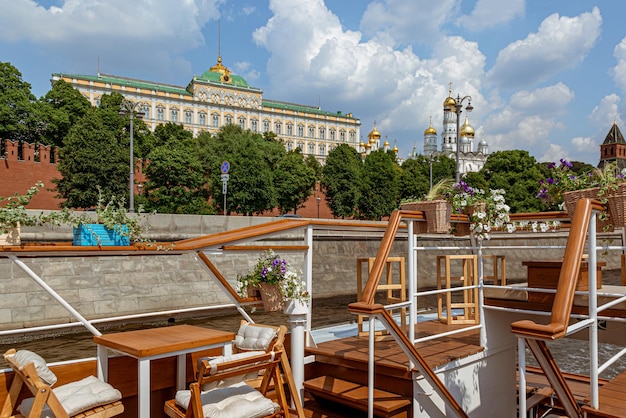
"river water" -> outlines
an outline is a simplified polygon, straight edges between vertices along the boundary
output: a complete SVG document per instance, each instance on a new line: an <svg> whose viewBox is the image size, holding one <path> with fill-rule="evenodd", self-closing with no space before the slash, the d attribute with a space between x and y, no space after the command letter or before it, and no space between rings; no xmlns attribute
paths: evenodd
<svg viewBox="0 0 626 418"><path fill-rule="evenodd" d="M3 353L10 348L28 349L38 353L48 362L55 362L96 356L96 347L89 332L82 332L18 341L1 341L0 350ZM216 329L231 331L237 331L242 316L234 309L227 313L222 313L200 318L181 319L167 318L158 321L112 328L95 327L106 333L179 324L187 324ZM356 316L348 312L347 305L356 300L356 295L340 295L330 298L316 299L312 300L312 329L333 325L351 323L356 324ZM588 374L589 369L588 350L588 342L568 338L549 343L550 349L562 370L566 372ZM281 312L267 312L259 310L250 314L255 322L273 325L289 324L289 318ZM626 358L621 358L599 377L612 378L626 369ZM599 350L599 358L602 363L622 349L616 345L601 344ZM620 270L603 270L603 284L620 284ZM420 306L436 307L436 300L433 295L424 301L420 298ZM533 356L527 350L527 361L529 365L535 365ZM0 356L0 368L8 367Z"/></svg>

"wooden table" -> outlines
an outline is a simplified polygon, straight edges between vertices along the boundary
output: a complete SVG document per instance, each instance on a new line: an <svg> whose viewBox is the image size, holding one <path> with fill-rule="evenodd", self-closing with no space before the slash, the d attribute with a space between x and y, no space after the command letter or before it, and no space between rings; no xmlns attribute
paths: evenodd
<svg viewBox="0 0 626 418"><path fill-rule="evenodd" d="M98 346L99 377L106 381L108 377L108 356L107 349L138 359L138 406L140 418L150 418L150 364L151 360L167 357L177 356L177 390L185 389L186 379L186 354L223 346L225 355L231 354L231 343L236 335L231 332L223 331L188 325L178 325L166 327L115 333L92 337L94 341Z"/></svg>
<svg viewBox="0 0 626 418"><path fill-rule="evenodd" d="M523 261L522 265L527 267L528 287L532 288L555 289L557 288L559 278L562 264L562 260L538 260L536 261ZM581 264L580 270L576 287L577 291L589 291L588 274L588 262L583 260ZM529 291L528 297L529 302L546 303L552 303L555 294ZM602 285L602 267L606 266L606 262L597 261L596 264L596 287L599 289Z"/></svg>

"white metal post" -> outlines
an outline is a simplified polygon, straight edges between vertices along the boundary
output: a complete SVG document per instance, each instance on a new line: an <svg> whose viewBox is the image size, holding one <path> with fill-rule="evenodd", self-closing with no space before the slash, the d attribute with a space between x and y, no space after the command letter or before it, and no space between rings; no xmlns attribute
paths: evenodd
<svg viewBox="0 0 626 418"><path fill-rule="evenodd" d="M593 408L598 409L599 405L598 372L598 334L597 311L597 258L596 235L596 223L597 213L593 212L590 219L588 230L589 251L588 258L588 274L589 296L589 314L590 318L589 333L590 355L590 403Z"/></svg>

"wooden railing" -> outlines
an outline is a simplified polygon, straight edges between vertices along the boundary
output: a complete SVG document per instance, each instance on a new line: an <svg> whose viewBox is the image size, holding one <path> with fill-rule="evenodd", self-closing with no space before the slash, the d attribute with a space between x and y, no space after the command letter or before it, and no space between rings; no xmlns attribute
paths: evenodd
<svg viewBox="0 0 626 418"><path fill-rule="evenodd" d="M513 333L525 341L540 365L553 390L557 395L567 414L571 417L582 417L583 413L547 345L546 341L555 340L566 336L573 304L577 280L580 270L590 218L593 210L600 211L605 208L598 202L587 199L581 199L577 204L572 221L551 313L549 324L539 324L530 320L523 320L512 323L511 328ZM524 387L519 388L520 397L525 395ZM524 408L520 408L520 416L525 413ZM520 379L520 387L523 383L525 379ZM522 367L525 362L520 361ZM524 372L520 369L520 374Z"/></svg>

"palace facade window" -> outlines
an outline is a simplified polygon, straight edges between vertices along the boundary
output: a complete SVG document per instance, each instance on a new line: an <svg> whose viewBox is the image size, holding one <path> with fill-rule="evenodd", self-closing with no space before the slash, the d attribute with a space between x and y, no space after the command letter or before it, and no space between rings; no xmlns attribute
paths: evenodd
<svg viewBox="0 0 626 418"><path fill-rule="evenodd" d="M287 135L289 136L293 136L293 124L289 123L287 125Z"/></svg>
<svg viewBox="0 0 626 418"><path fill-rule="evenodd" d="M219 127L219 114L217 113L213 113L212 116L212 127Z"/></svg>
<svg viewBox="0 0 626 418"><path fill-rule="evenodd" d="M268 120L264 120L263 123L263 132L269 132L270 130L270 121Z"/></svg>
<svg viewBox="0 0 626 418"><path fill-rule="evenodd" d="M192 113L190 110L186 110L184 113L184 117L186 125L187 124L191 124L192 122Z"/></svg>
<svg viewBox="0 0 626 418"><path fill-rule="evenodd" d="M150 119L150 106L146 104L141 106L141 112L143 112L145 120L146 119Z"/></svg>
<svg viewBox="0 0 626 418"><path fill-rule="evenodd" d="M309 139L310 138L314 138L315 132L315 127L311 126L310 125L308 132Z"/></svg>
<svg viewBox="0 0 626 418"><path fill-rule="evenodd" d="M315 145L313 144L309 144L308 149L309 150L308 153L311 154L315 154Z"/></svg>
<svg viewBox="0 0 626 418"><path fill-rule="evenodd" d="M239 127L243 130L245 130L245 118L243 117L239 117L238 120Z"/></svg>
<svg viewBox="0 0 626 418"><path fill-rule="evenodd" d="M226 125L232 125L233 120L232 115L226 115L225 117L225 121Z"/></svg>
<svg viewBox="0 0 626 418"><path fill-rule="evenodd" d="M202 112L202 113L199 114L199 123L201 126L205 126L207 122L206 114Z"/></svg>
<svg viewBox="0 0 626 418"><path fill-rule="evenodd" d="M170 121L173 122L178 122L178 109L174 108L173 107L170 111Z"/></svg>
<svg viewBox="0 0 626 418"><path fill-rule="evenodd" d="M319 139L324 140L325 138L325 128L320 128L319 131Z"/></svg>
<svg viewBox="0 0 626 418"><path fill-rule="evenodd" d="M255 133L258 132L258 120L254 119L252 119L251 122L251 131Z"/></svg>
<svg viewBox="0 0 626 418"><path fill-rule="evenodd" d="M340 140L341 142L345 142L346 140L346 132L343 130L341 130L340 133Z"/></svg>
<svg viewBox="0 0 626 418"><path fill-rule="evenodd" d="M335 129L330 129L329 133L330 137L330 140L333 141L335 140L335 135L336 137L335 133L336 133Z"/></svg>
<svg viewBox="0 0 626 418"><path fill-rule="evenodd" d="M282 123L280 122L275 122L275 133L278 135L282 134Z"/></svg>
<svg viewBox="0 0 626 418"><path fill-rule="evenodd" d="M157 120L161 120L160 121L164 120L164 108L160 106L158 107L157 108Z"/></svg>
<svg viewBox="0 0 626 418"><path fill-rule="evenodd" d="M304 135L304 126L302 125L298 125L298 137L303 137Z"/></svg>

